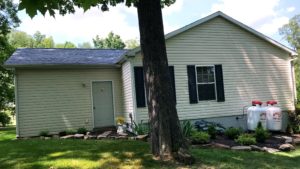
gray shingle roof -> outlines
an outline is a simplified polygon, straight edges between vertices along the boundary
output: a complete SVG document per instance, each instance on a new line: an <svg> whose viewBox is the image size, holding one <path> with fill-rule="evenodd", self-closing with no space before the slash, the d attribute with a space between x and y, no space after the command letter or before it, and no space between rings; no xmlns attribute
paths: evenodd
<svg viewBox="0 0 300 169"><path fill-rule="evenodd" d="M13 67L32 66L61 65L113 65L117 63L124 57L128 50L101 49L77 49L45 48L24 48L20 49L17 49L10 58L3 64L7 67Z"/></svg>

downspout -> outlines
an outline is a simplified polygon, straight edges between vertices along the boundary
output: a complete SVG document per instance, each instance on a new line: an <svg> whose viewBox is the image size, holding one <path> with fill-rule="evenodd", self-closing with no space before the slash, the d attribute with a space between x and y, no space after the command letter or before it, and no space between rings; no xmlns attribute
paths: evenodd
<svg viewBox="0 0 300 169"><path fill-rule="evenodd" d="M295 79L295 73L294 64L294 60L298 59L296 58L298 57L294 58L290 60L291 70L291 76L292 82L293 92L292 92L293 94L294 106L297 102L297 93Z"/></svg>

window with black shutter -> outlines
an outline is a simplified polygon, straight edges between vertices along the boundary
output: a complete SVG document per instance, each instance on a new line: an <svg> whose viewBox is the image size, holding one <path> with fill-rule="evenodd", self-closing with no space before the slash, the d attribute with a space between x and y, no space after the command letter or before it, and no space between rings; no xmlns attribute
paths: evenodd
<svg viewBox="0 0 300 169"><path fill-rule="evenodd" d="M222 65L203 66L187 65L188 80L189 96L191 104L196 103L198 103L198 101L204 101L215 100L219 102L224 102L225 100L224 88L223 77Z"/></svg>
<svg viewBox="0 0 300 169"><path fill-rule="evenodd" d="M136 99L136 103L138 108L146 107L146 100L145 89L144 78L143 71L143 67L134 67L135 85ZM172 97L176 103L176 96L175 79L174 70L174 66L169 66L170 78L172 87L171 90L173 90L173 94L174 94Z"/></svg>

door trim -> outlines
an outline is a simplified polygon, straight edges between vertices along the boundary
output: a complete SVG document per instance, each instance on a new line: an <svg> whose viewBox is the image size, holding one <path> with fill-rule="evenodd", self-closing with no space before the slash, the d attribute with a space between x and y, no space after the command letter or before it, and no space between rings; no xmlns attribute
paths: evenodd
<svg viewBox="0 0 300 169"><path fill-rule="evenodd" d="M113 125L116 125L115 118L116 120L115 115L115 99L114 95L115 97L114 90L114 84L113 80L92 80L90 81L91 87L91 100L92 104L91 108L92 112L92 122L93 120L92 126L94 130L95 126L95 123L94 118L95 120L95 115L93 107L94 107L93 92L93 83L98 82L111 82L112 86L112 96L113 112Z"/></svg>

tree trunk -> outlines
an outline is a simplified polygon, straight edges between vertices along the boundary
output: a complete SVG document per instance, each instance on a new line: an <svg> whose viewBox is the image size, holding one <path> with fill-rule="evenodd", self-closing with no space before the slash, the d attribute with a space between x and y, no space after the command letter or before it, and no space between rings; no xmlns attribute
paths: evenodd
<svg viewBox="0 0 300 169"><path fill-rule="evenodd" d="M174 158L182 162L190 164L194 162L194 158L187 151L188 148L180 128L180 124L177 113L175 99L171 97L174 96L173 93L168 65L165 42L161 7L160 0L139 0L137 5L140 33L141 48L143 59L144 74L148 109L151 129L150 133L152 142L151 147L152 154L162 160L172 159Z"/></svg>

